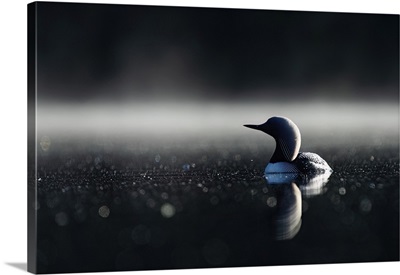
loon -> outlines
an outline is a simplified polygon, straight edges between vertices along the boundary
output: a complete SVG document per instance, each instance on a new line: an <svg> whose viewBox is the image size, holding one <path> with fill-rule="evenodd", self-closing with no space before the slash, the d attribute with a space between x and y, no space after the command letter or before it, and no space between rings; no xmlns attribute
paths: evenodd
<svg viewBox="0 0 400 275"><path fill-rule="evenodd" d="M325 160L321 158L318 154L307 152L299 152L301 143L301 135L299 129L295 123L288 118L275 116L270 118L264 123L260 125L251 125L247 124L243 126L253 129L259 130L273 137L276 142L276 148L265 170L265 174L274 173L291 173L314 174L332 173L332 170Z"/></svg>

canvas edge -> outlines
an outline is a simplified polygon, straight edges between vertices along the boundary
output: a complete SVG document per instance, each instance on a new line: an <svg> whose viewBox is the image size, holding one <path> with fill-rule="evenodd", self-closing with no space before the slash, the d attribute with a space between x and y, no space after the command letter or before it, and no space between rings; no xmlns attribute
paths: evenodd
<svg viewBox="0 0 400 275"><path fill-rule="evenodd" d="M28 225L27 232L27 271L33 273L37 273L37 204L36 163L37 159L36 154L36 100L36 63L37 59L36 50L36 21L37 3L34 2L27 5L27 43L27 52L28 56L27 73L27 105L28 113L27 146L28 150L27 155L27 170L27 192L28 196L27 211L28 216L27 225Z"/></svg>

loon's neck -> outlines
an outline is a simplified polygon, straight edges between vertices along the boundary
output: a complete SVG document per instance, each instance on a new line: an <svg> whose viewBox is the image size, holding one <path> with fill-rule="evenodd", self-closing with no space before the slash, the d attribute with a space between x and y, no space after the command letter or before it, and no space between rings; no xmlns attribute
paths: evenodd
<svg viewBox="0 0 400 275"><path fill-rule="evenodd" d="M288 160L286 160L283 154L281 148L280 150L279 146L276 146L275 150L270 160L270 163L284 162L288 162Z"/></svg>
<svg viewBox="0 0 400 275"><path fill-rule="evenodd" d="M283 140L279 139L275 139L276 143L275 151L274 152L270 160L271 163L284 162L292 162L297 156L298 151L294 151L290 149L293 147L289 147Z"/></svg>

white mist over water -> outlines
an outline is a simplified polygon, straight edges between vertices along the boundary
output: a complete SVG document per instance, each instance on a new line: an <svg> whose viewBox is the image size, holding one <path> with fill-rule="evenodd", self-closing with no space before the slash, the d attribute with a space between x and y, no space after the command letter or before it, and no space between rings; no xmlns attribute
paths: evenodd
<svg viewBox="0 0 400 275"><path fill-rule="evenodd" d="M62 135L79 137L83 135L98 134L114 136L131 136L149 139L155 138L176 139L195 136L199 138L222 138L264 137L260 134L243 127L243 124L260 124L266 121L270 116L285 116L293 120L298 126L303 136L329 137L333 143L338 138L356 137L375 138L388 138L398 141L399 109L397 102L380 104L366 103L317 103L275 103L271 104L257 103L230 103L162 102L127 102L122 104L108 103L78 104L46 104L39 107L37 113L37 129L39 135Z"/></svg>

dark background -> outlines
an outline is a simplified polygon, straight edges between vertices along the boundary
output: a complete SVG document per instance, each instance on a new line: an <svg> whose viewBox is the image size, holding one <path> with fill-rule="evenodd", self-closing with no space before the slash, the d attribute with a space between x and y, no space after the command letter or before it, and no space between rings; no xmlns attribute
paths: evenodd
<svg viewBox="0 0 400 275"><path fill-rule="evenodd" d="M38 83L40 90L40 100L83 102L101 98L107 101L144 98L175 98L191 100L240 100L255 101L265 98L277 100L320 98L330 100L398 100L399 72L399 15L360 14L315 12L246 10L228 9L159 7L116 5L97 5L48 3L44 5L38 4Z"/></svg>

